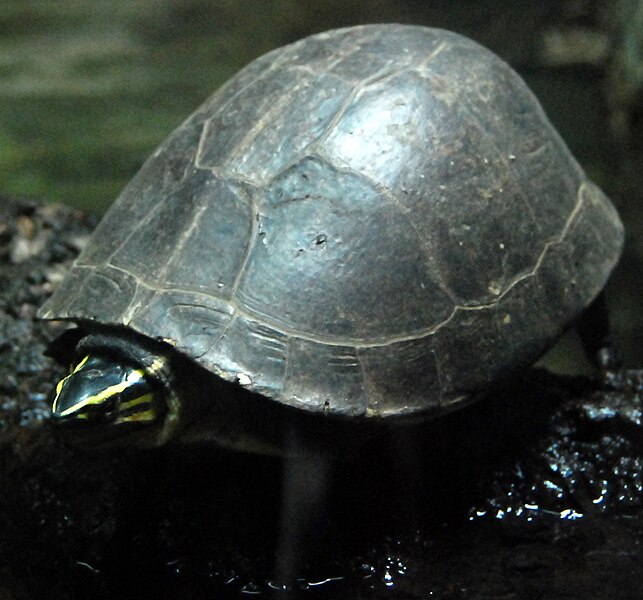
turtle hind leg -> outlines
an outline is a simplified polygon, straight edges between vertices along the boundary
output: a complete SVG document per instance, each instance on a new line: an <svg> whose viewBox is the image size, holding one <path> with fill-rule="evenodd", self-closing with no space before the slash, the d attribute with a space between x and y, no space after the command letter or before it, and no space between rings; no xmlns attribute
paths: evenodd
<svg viewBox="0 0 643 600"><path fill-rule="evenodd" d="M621 370L623 363L622 354L613 340L611 335L608 310L604 291L585 309L577 324L577 327L586 356L596 367L610 379L612 374Z"/></svg>

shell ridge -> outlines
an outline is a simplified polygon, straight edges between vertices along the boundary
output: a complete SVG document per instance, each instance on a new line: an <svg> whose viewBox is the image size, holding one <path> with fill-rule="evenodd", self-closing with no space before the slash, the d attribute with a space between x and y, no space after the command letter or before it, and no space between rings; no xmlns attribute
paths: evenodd
<svg viewBox="0 0 643 600"><path fill-rule="evenodd" d="M232 310L230 317L225 324L217 336L213 340L206 350L204 350L203 355L211 353L214 348L221 345L222 340L227 336L230 329L233 323L238 316L238 312L234 306L230 303ZM218 369L221 369L220 365Z"/></svg>
<svg viewBox="0 0 643 600"><path fill-rule="evenodd" d="M431 62L440 54L445 50L447 46L447 42L443 40L439 42L437 46L429 53L427 57L420 62L415 69L422 75L422 70L427 68L428 64Z"/></svg>
<svg viewBox="0 0 643 600"><path fill-rule="evenodd" d="M495 307L499 302L516 284L534 275L538 267L515 280L510 287L501 294L493 302L475 305L455 305L451 313L444 319L435 325L418 331L412 334L369 339L344 337L329 335L316 335L294 329L267 315L258 313L247 307L239 305L235 298L226 301L233 310L235 315L246 317L268 326L290 337L294 337L332 346L343 346L352 345L357 348L364 348L385 346L401 342L422 339L435 333L448 324L458 312L484 310ZM140 284L155 292L189 292L195 295L201 295L219 300L220 298L202 290L183 287L159 286L133 275L123 268L112 265L105 265L110 268L121 271L128 275L137 279ZM95 269L91 266L81 265L74 268L81 269ZM538 262L538 266L542 261L545 251ZM548 243L552 245L561 242L557 241ZM223 337L224 331L219 337Z"/></svg>
<svg viewBox="0 0 643 600"><path fill-rule="evenodd" d="M213 119L224 111L230 103L241 95L250 87L268 76L276 67L276 62L270 62L268 68L257 77L252 78L244 85L221 104L213 113L208 116L203 125L194 161L195 165L199 168L211 170L207 167L204 167L199 164L204 142L207 136L207 131ZM213 94L204 102L201 108L204 109L214 102L217 96L223 95L231 80L225 83ZM270 55L278 53L278 48L256 60L264 59ZM254 61L245 66L250 66Z"/></svg>
<svg viewBox="0 0 643 600"><path fill-rule="evenodd" d="M315 147L321 146L328 136L333 130L344 115L346 111L357 95L359 89L359 85L353 85L351 91L347 96L338 109L333 117L329 122L324 131L319 137L308 145L308 146L303 150L312 154L316 153Z"/></svg>
<svg viewBox="0 0 643 600"><path fill-rule="evenodd" d="M194 163L193 168L198 171L204 171L212 174L221 180L238 184L241 186L245 186L253 188L261 187L255 182L238 173L231 174L222 172L220 168Z"/></svg>
<svg viewBox="0 0 643 600"><path fill-rule="evenodd" d="M368 338L360 338L344 337L328 334L313 334L295 329L267 315L258 313L247 307L241 307L235 304L235 310L244 315L273 327L286 335L331 346L353 346L357 348L365 348L386 346L400 342L422 339L431 335L451 321L457 310L464 307L455 306L447 317L437 324L410 334L396 336L392 335Z"/></svg>
<svg viewBox="0 0 643 600"><path fill-rule="evenodd" d="M562 137L551 122L537 97L525 82L521 76L517 73L508 65L498 57L501 62L509 67L507 73L513 78L521 84L522 91L530 100L530 105L539 118L539 125L546 130L546 138L549 143L557 143L571 166L573 166L580 179L585 180L587 177L583 169L580 165Z"/></svg>
<svg viewBox="0 0 643 600"><path fill-rule="evenodd" d="M230 151L223 161L223 169L226 173L230 170L235 173L234 165L246 154L246 150L257 137L266 127L270 125L274 115L279 114L290 101L290 99L287 94L282 94L277 102L271 105L252 126L248 128L245 134ZM305 79L289 91L294 93L311 84L311 80ZM285 86L280 86L285 90Z"/></svg>
<svg viewBox="0 0 643 600"><path fill-rule="evenodd" d="M480 132L482 137L493 150L504 167L509 179L516 186L518 193L516 196L523 205L534 227L538 228L538 221L534 212L533 208L528 200L528 195L524 188L524 184L519 181L516 177L514 169L512 169L508 156L501 152L493 138L479 120L477 116L471 112L465 104L460 104L462 110L475 125Z"/></svg>
<svg viewBox="0 0 643 600"><path fill-rule="evenodd" d="M308 146L310 154L319 154L319 149L313 149L315 145L320 146L326 141L328 136L334 129L339 121L341 120L352 103L362 91L371 85L405 70L409 70L410 66L405 66L401 68L396 68L395 65L388 64L370 77L365 79L361 82L353 85L351 91L328 124L324 133Z"/></svg>
<svg viewBox="0 0 643 600"><path fill-rule="evenodd" d="M542 250L537 259L533 268L526 273L521 274L514 278L502 292L494 302L490 303L461 307L464 310L484 308L494 306L518 284L523 281L536 275L549 249L554 246L562 243L581 209L584 202L582 191L585 181L579 187L577 195L577 202L566 220L559 235L555 239L545 242Z"/></svg>
<svg viewBox="0 0 643 600"><path fill-rule="evenodd" d="M117 254L122 251L127 244L144 226L148 224L155 215L161 205L166 202L171 198L171 191L177 186L178 182L176 182L168 189L168 193L160 198L157 202L153 204L151 210L148 210L147 214L136 223L132 229L120 243L116 247L109 256L106 257L104 261L107 266L118 267L111 262ZM82 253L78 260L82 260ZM127 272L124 268L120 270Z"/></svg>
<svg viewBox="0 0 643 600"><path fill-rule="evenodd" d="M250 239L243 258L238 272L232 285L230 293L230 301L233 306L238 306L236 295L248 265L250 257L259 237L259 221L260 207L255 194L248 194L252 209L252 221L250 235ZM243 190L244 195L247 192Z"/></svg>
<svg viewBox="0 0 643 600"><path fill-rule="evenodd" d="M374 187L385 199L389 205L398 209L400 213L407 221L417 237L418 245L428 265L432 262L428 253L430 249L423 242L423 236L412 216L412 209L405 205L390 188L379 182L374 180L368 175L362 172L353 170L346 167L338 166L321 152L317 152L310 157L315 158L326 164L334 169L339 173L356 177ZM431 274L435 277L432 281L440 291L446 295L455 306L457 303L455 299L455 295L449 287L443 282L438 269L431 269Z"/></svg>
<svg viewBox="0 0 643 600"><path fill-rule="evenodd" d="M579 195L588 196L587 202L591 204L599 204L602 212L608 220L614 222L619 230L623 229L615 209L611 205L601 201L600 196L603 195L600 189L589 180L584 180L579 190ZM614 245L612 240L605 238L604 232L599 230L594 222L591 220L590 225L596 236L600 241L603 246L610 248ZM598 196L597 202L592 201ZM621 239L621 245L623 243Z"/></svg>
<svg viewBox="0 0 643 600"><path fill-rule="evenodd" d="M266 315L257 313L247 307L240 306L235 298L225 301L232 310L230 322L237 316L243 316L273 328L287 336L311 341L330 346L353 346L357 348L382 347L405 341L417 340L431 335L450 322L458 310L477 310L487 308L489 306L467 307L455 306L450 315L438 324L411 334L399 336L374 337L368 340L361 338L353 338L328 335L316 335L294 329ZM132 274L122 267L111 265L104 265L103 268L116 270L136 279L138 284L154 292L169 293L174 292L183 293L188 292L196 296L200 295L221 301L221 298L198 289L193 289L189 287L181 287L163 286L152 283ZM96 271L96 267L87 265L77 265L74 269ZM223 338L229 327L229 324L221 333L211 347ZM68 319L74 319L71 315Z"/></svg>
<svg viewBox="0 0 643 600"><path fill-rule="evenodd" d="M202 126L199 140L194 160L194 166L199 169L208 170L212 170L211 168L203 166L200 161L204 146L205 140L208 136L209 130L211 123L212 116L205 120Z"/></svg>
<svg viewBox="0 0 643 600"><path fill-rule="evenodd" d="M189 226L182 233L179 239L178 239L170 257L163 266L158 279L163 279L172 265L180 255L183 248L198 225L204 213L208 207L208 201L201 198L200 204Z"/></svg>
<svg viewBox="0 0 643 600"><path fill-rule="evenodd" d="M445 283L439 269L433 268L433 262L431 258L431 251L430 244L424 241L424 237L418 226L417 222L412 217L412 210L404 204L397 196L394 191L382 184L379 184L378 189L391 205L399 208L402 215L406 220L410 227L414 232L416 236L418 247L425 259L425 263L429 266L431 274L433 278L431 281L437 288L449 298L454 306L457 306L456 296L449 286Z"/></svg>
<svg viewBox="0 0 643 600"><path fill-rule="evenodd" d="M439 323L407 335L397 336L388 336L384 338L372 338L368 340L327 335L316 335L298 331L265 314L259 314L247 307L241 307L233 293L229 302L236 315L243 315L272 327L288 336L296 337L328 345L351 345L361 348L387 346L395 343L422 339L432 335L448 324L459 311L485 310L495 307L517 284L526 279L533 277L537 272L549 248L554 245L562 242L572 225L584 202L584 198L579 189L578 200L557 239L546 243L532 270L517 277L510 284L493 302L474 305L455 305L449 315ZM109 263L108 267L122 271L129 276L135 277L145 286L156 291L171 291L171 288L153 284L133 275L125 269ZM210 297L219 298L199 290L188 290L176 287L177 291L188 291ZM257 218L253 222L253 235L252 240L256 240ZM246 266L253 242L249 247L244 264ZM76 268L92 269L92 266L81 266ZM217 341L224 337L222 332ZM243 273L245 269L241 269L239 276ZM213 342L212 347L217 343Z"/></svg>
<svg viewBox="0 0 643 600"><path fill-rule="evenodd" d="M123 312L123 316L121 319L124 325L127 325L140 311L142 307L142 303L139 297L139 292L141 288L140 281L137 277L134 282L135 286L134 292L130 301L127 307Z"/></svg>

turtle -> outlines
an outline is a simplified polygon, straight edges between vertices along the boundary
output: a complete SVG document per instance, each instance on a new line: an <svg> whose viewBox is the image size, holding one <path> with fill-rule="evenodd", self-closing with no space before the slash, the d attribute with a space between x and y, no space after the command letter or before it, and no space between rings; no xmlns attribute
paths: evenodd
<svg viewBox="0 0 643 600"><path fill-rule="evenodd" d="M458 33L416 25L380 24L349 27L312 35L256 58L214 93L156 149L112 205L60 285L39 311L39 318L72 322L54 354L72 364L69 374L57 384L51 419L87 434L155 445L191 436L242 450L269 449L281 444L280 420L290 418L309 425L389 423L436 419L481 398L531 365L597 300L621 254L624 232L618 213L606 195L587 177L520 76L496 54Z"/></svg>

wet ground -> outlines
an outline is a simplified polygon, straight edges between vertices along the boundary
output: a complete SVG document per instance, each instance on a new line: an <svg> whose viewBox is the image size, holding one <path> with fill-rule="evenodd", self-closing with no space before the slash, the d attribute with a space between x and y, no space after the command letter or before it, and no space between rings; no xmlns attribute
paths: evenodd
<svg viewBox="0 0 643 600"><path fill-rule="evenodd" d="M3 198L0 204L0 558L0 597L20 600L229 598L392 599L499 599L639 599L642 576L643 492L641 405L643 394L643 370L631 370L607 387L600 380L554 376L542 370L531 370L516 387L437 423L382 431L339 460L321 451L287 460L226 452L215 448L170 446L154 451L121 450L99 454L69 447L48 422L47 396L63 370L42 356L48 340L61 331L59 326L34 321L35 312L84 242L94 220L72 210Z"/></svg>

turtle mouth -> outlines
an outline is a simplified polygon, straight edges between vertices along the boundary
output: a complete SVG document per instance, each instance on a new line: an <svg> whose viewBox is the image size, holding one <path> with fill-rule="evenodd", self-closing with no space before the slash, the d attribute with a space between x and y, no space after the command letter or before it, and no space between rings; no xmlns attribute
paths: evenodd
<svg viewBox="0 0 643 600"><path fill-rule="evenodd" d="M162 421L150 423L129 423L113 426L99 419L85 419L58 417L52 414L50 422L52 426L54 435L59 438L61 444L76 451L85 452L108 452L116 448L152 448L159 445L159 439L162 428Z"/></svg>
<svg viewBox="0 0 643 600"><path fill-rule="evenodd" d="M152 401L144 396L133 400L122 400L119 395L104 401L99 407L86 407L81 411L65 414L52 408L51 415L52 422L57 426L68 427L90 427L117 426L124 429L128 429L162 422L165 411L159 410L156 406L150 407ZM142 409L143 405L150 408Z"/></svg>

